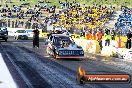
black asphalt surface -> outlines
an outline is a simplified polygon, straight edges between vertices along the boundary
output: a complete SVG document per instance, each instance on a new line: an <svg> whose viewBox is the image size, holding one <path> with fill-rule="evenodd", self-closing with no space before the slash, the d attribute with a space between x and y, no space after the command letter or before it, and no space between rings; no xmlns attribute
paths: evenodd
<svg viewBox="0 0 132 88"><path fill-rule="evenodd" d="M91 84L79 85L76 81L76 74L78 70L78 67L81 66L86 70L88 74L93 73L118 73L126 73L131 75L132 77L132 66L131 62L124 61L117 58L113 58L112 60L107 61L106 62L104 57L95 57L95 59L92 59L92 57L88 57L81 61L76 59L59 59L57 60L51 57L46 54L46 46L44 45L44 41L42 38L40 41L40 47L39 49L35 48L36 49L32 48L32 40L14 40L11 38L9 38L8 42L1 42L0 47L0 54L1 52L7 65L14 79L19 87L20 88L132 88L132 82L131 82L127 84Z"/></svg>

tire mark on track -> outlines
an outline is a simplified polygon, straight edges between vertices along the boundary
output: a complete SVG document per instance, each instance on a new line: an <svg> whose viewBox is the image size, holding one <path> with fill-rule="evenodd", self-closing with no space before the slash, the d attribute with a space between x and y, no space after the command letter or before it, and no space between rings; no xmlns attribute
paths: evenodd
<svg viewBox="0 0 132 88"><path fill-rule="evenodd" d="M46 63L39 62L41 63L37 62L41 60L37 60L39 59L35 56L22 50L17 47L11 46L7 46L8 48L11 47L10 49L12 50L7 50L7 51L10 56L11 54L16 64L19 60L20 63L21 59L25 59L25 61L23 60L21 61L26 62L29 64L30 64L31 68L35 68L33 69L36 70L36 71L46 69L44 68L43 68L39 65L42 64L44 65ZM66 86L62 84L58 81L57 85L55 86L51 86L54 88L59 88L57 87L62 88L66 88ZM53 75L53 79L51 76L50 79L55 81L54 82L53 84L55 84L58 78L55 78ZM49 72L47 71L48 74L52 74L52 72ZM19 65L19 68L23 67ZM19 58L20 56L24 58ZM45 74L45 70L43 73L44 74ZM43 87L41 88L46 88L47 87ZM39 73L40 74L42 75L42 73ZM14 51L14 49L15 50L15 54ZM25 66L24 70L26 68ZM47 76L46 79L48 79ZM18 50L18 53L16 53L17 52ZM35 88L37 87L32 87ZM40 88L42 87L38 87ZM70 88L69 86L68 88ZM33 60L35 61L32 61ZM42 69L39 69L40 68Z"/></svg>
<svg viewBox="0 0 132 88"><path fill-rule="evenodd" d="M32 63L32 66L30 67L34 68L35 66L36 70L41 76L42 77L45 79L46 79L50 78L48 79L53 82L50 83L57 83L55 84L57 85L53 84L53 86L54 88L58 88L57 84L58 85L59 85L59 88L83 88L81 87L86 88L111 88L107 86L102 84L88 84L81 86L76 84L76 79L75 81L76 77L75 76L76 72L60 64L50 60L51 59L45 59L45 58L41 56L36 54L36 53L31 51L24 47L18 47L20 46L17 47L11 48L16 50L15 52L19 51L23 57L23 59L27 59L28 62L32 62L31 58L32 59L37 60L36 62ZM39 65L40 66L41 66L39 70L38 68L40 67L36 67L37 66L33 63L38 63ZM63 75L66 78L64 79L63 80ZM49 76L47 77L43 76L45 75ZM57 74L61 74L62 75L57 75ZM72 80L69 79L71 78ZM60 83L60 85L58 84ZM67 82L68 81L70 82Z"/></svg>
<svg viewBox="0 0 132 88"><path fill-rule="evenodd" d="M51 86L47 84L48 83L44 80L42 78L37 71L28 64L29 63L23 62L18 62L16 63L19 67L24 73L28 79L29 79L31 83L34 88L42 88L46 87L47 88L51 88Z"/></svg>
<svg viewBox="0 0 132 88"><path fill-rule="evenodd" d="M33 65L32 66L34 67L36 62L37 63L39 64L35 66L37 67L35 68L40 68L37 66L41 66L41 68L37 71L41 73L39 74L44 74L48 76L50 75L49 79L51 80L49 81L54 81L51 83L56 83L54 84L60 85L64 88L74 88L76 87L74 87L68 84L70 83L67 83L71 81L65 77L66 76L61 73L63 72L58 73L58 70L55 68L50 68L52 67L48 64L46 64L50 62L51 61L47 62L43 62L39 59L37 60L35 60L37 61L32 63ZM31 55L27 54L26 57L31 58L32 58ZM35 55L33 55L34 59L37 58L39 58ZM77 85L76 88L78 88L79 88L81 87ZM24 51L25 53L25 50ZM45 70L42 70L43 69Z"/></svg>
<svg viewBox="0 0 132 88"><path fill-rule="evenodd" d="M15 67L19 73L22 77L29 87L30 88L46 88L44 87L48 88L52 88L51 87L44 79L43 80L41 76L40 78L40 75L34 70L36 69L31 68L29 64L30 63L27 63L23 61L17 61L18 57L17 59L16 55L14 55L17 54L20 58L21 53L20 55L21 51L19 54L19 51L16 53L17 49L15 49L15 53L14 53L13 45L11 48L9 47L11 46L7 46L7 48L5 45L5 48L10 49L12 49L9 51L10 50L5 51L12 62L15 66Z"/></svg>
<svg viewBox="0 0 132 88"><path fill-rule="evenodd" d="M32 86L24 75L20 70L18 67L9 55L6 51L6 49L5 51L3 46L1 46L1 48L8 58L17 71L19 73L17 74L21 74L20 75L23 79L28 87L29 88L34 88Z"/></svg>

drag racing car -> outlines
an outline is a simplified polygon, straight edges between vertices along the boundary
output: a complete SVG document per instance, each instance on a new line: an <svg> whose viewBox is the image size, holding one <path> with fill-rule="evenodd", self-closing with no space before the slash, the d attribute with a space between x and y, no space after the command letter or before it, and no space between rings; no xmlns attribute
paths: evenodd
<svg viewBox="0 0 132 88"><path fill-rule="evenodd" d="M60 34L51 34L48 38L47 46L47 50L46 50L48 54L52 56L57 59L62 58L76 58L80 60L82 60L84 57L84 52L82 48L83 47L81 47L76 44L75 43L72 38L68 35Z"/></svg>

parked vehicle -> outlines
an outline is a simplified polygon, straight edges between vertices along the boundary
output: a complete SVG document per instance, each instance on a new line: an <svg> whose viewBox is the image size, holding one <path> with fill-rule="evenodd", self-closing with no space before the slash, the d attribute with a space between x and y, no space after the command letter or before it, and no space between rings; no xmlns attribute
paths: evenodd
<svg viewBox="0 0 132 88"><path fill-rule="evenodd" d="M33 29L26 29L26 31L28 34L28 38L33 38Z"/></svg>
<svg viewBox="0 0 132 88"><path fill-rule="evenodd" d="M7 43L8 36L8 32L6 27L1 27L0 30L0 39L5 40Z"/></svg>
<svg viewBox="0 0 132 88"><path fill-rule="evenodd" d="M28 34L26 30L17 30L14 34L14 39L18 40L19 39L28 39Z"/></svg>

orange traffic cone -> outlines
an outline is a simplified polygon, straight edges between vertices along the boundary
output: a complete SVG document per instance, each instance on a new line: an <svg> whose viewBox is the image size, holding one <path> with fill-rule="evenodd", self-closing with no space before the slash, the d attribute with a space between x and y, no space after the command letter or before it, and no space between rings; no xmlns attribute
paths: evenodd
<svg viewBox="0 0 132 88"><path fill-rule="evenodd" d="M119 35L118 47L119 48L121 48L121 39Z"/></svg>

